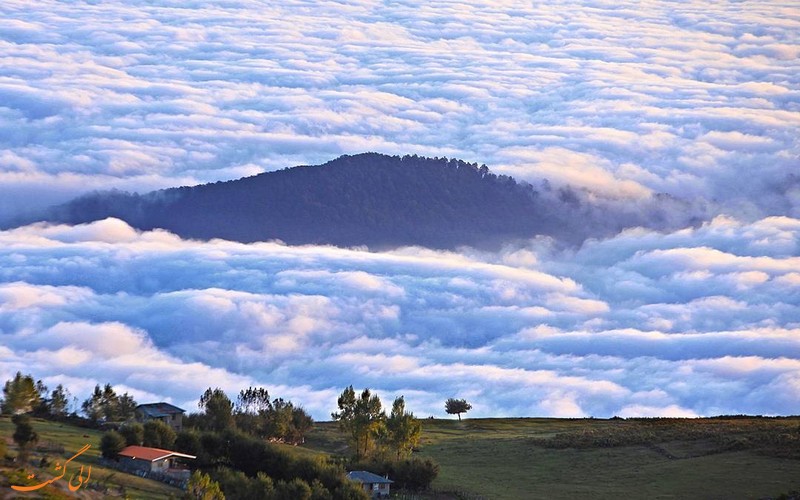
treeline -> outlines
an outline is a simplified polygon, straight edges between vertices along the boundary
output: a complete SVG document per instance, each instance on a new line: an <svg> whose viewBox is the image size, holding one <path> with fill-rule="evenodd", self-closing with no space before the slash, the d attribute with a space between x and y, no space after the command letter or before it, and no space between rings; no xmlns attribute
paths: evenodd
<svg viewBox="0 0 800 500"><path fill-rule="evenodd" d="M29 374L24 375L18 371L13 378L5 382L3 389L3 397L0 403L0 410L4 414L30 414L34 416L56 419L64 419L83 420L78 413L78 399L72 395L70 391L61 384L57 385L51 392L41 380L36 380ZM102 387L96 385L91 396L79 405L89 425L96 425L103 422L125 421L133 418L137 404L133 397L127 393L117 394L110 383Z"/></svg>
<svg viewBox="0 0 800 500"><path fill-rule="evenodd" d="M369 498L359 485L346 478L346 470L364 469L391 476L398 488L412 490L427 489L438 473L438 464L410 457L418 443L422 425L406 407L402 396L395 399L389 414L384 411L380 399L367 389L357 395L350 385L337 400L339 411L333 414L350 441L353 458L303 458L273 445L271 441L300 444L313 426L313 419L301 406L282 398L272 398L265 387L251 387L241 390L234 402L221 388L208 388L198 399L198 412L187 415L180 433L161 420L151 420L143 423L133 420L137 402L126 393L119 396L110 384L96 386L92 394L80 406L86 418L78 417L76 409L71 412L73 419L81 418L86 425L114 425L101 438L101 453L106 459L114 460L125 446L136 445L172 450L196 456L192 466L198 468L189 483L187 498L298 499L358 499ZM15 439L24 453L38 438L30 425L28 414L49 418L66 418L70 399L69 391L61 385L50 392L43 383L19 372L3 387L2 412L14 415L18 430Z"/></svg>

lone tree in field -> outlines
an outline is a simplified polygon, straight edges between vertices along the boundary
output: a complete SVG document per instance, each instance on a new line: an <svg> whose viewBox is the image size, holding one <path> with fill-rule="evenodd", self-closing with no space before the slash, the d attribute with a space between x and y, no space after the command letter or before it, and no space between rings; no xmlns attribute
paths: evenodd
<svg viewBox="0 0 800 500"><path fill-rule="evenodd" d="M460 422L461 418L459 414L468 412L473 406L464 399L459 399L449 398L445 404L445 409L448 414L457 414Z"/></svg>

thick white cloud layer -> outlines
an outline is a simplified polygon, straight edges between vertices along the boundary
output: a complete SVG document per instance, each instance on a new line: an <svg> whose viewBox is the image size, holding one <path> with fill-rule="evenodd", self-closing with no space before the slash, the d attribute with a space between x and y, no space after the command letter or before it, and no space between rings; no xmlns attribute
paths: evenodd
<svg viewBox="0 0 800 500"><path fill-rule="evenodd" d="M577 0L538 2L444 2L355 0L348 2L195 2L183 0L38 1L4 0L0 6L0 217L64 200L86 190L113 188L139 190L233 178L302 163L319 163L344 153L374 151L458 157L487 164L501 173L578 185L611 197L638 198L656 191L717 201L730 213L752 220L768 215L800 216L800 182L796 174L800 152L800 11L793 2L605 2Z"/></svg>
<svg viewBox="0 0 800 500"><path fill-rule="evenodd" d="M162 231L138 232L115 218L75 227L34 225L0 233L0 379L20 370L33 373L51 385L64 382L83 398L96 383L110 382L144 400L167 399L191 409L206 386L221 386L232 395L252 384L265 385L273 393L302 403L318 418L326 418L346 385L373 388L387 400L403 393L417 415L442 415L446 397L465 397L474 403L474 416L533 415L567 416L708 415L724 413L795 414L800 406L800 220L776 216L751 223L720 217L703 226L667 234L635 230L570 251L554 251L539 241L498 253L442 252L413 248L383 253L325 247L289 247L273 243L189 242Z"/></svg>
<svg viewBox="0 0 800 500"><path fill-rule="evenodd" d="M185 241L164 231L139 232L114 218L77 227L38 225L0 232L0 380L22 371L69 387L83 399L95 384L109 382L142 400L167 399L190 409L208 385L234 392L253 383L304 404L317 418L326 418L344 386L371 387L387 399L403 393L418 415L442 415L446 397L466 397L477 415L627 416L737 413L796 414L800 409L800 56L800 10L791 2L603 2L582 0L537 2L302 2L153 0L107 1L4 0L0 5L0 220L93 190L115 188L140 191L233 178L363 151L457 157L487 164L499 173L575 185L635 207L651 194L664 191L725 214L702 226L666 234L636 229L565 252L540 241L490 254L466 249L458 253L409 248L383 254L333 248Z"/></svg>

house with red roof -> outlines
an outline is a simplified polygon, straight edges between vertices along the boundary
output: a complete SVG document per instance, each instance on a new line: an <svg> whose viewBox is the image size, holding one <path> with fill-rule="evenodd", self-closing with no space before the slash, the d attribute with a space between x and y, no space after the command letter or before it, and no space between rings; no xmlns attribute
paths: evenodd
<svg viewBox="0 0 800 500"><path fill-rule="evenodd" d="M134 445L125 447L118 453L117 461L121 470L146 477L154 476L158 479L168 478L178 480L188 479L190 472L184 461L196 459L196 456L190 455L169 450Z"/></svg>

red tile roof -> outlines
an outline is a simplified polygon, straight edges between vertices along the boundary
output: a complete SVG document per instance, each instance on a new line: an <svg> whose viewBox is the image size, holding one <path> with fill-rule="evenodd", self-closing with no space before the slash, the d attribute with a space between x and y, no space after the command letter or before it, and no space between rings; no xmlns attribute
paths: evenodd
<svg viewBox="0 0 800 500"><path fill-rule="evenodd" d="M127 446L117 454L118 455L140 460L145 460L151 462L168 458L173 456L185 458L195 459L195 456L190 455L168 450L141 446Z"/></svg>

